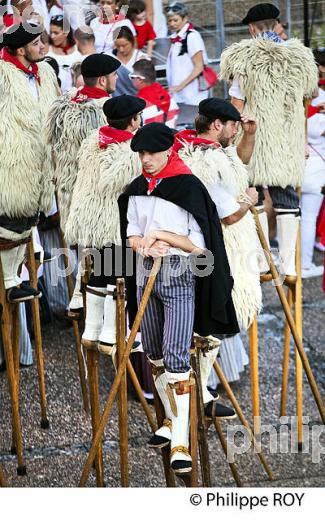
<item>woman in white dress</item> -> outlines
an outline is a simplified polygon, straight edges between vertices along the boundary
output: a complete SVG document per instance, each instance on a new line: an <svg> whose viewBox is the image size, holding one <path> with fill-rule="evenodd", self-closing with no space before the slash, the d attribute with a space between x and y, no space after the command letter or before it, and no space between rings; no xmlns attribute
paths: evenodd
<svg viewBox="0 0 325 520"><path fill-rule="evenodd" d="M117 58L124 66L128 71L132 72L134 63L141 59L148 59L148 56L136 47L136 40L134 36L129 27L122 27L116 30L116 35L114 31L115 48L113 53Z"/></svg>
<svg viewBox="0 0 325 520"><path fill-rule="evenodd" d="M188 11L186 6L180 2L176 2L167 7L167 18L169 26L173 32L171 39L172 44L167 59L167 81L169 86L169 90L178 104L197 105L204 99L208 98L208 90L200 91L198 78L204 70L204 66L207 62L207 56L203 40L199 32L194 29L188 18Z"/></svg>
<svg viewBox="0 0 325 520"><path fill-rule="evenodd" d="M79 52L73 38L72 30L70 29L69 33L63 31L63 15L56 15L50 19L50 48L48 55L56 60L59 66L59 77L61 81L61 88L63 93L71 89L72 83L71 67L75 62L82 61L83 57Z"/></svg>

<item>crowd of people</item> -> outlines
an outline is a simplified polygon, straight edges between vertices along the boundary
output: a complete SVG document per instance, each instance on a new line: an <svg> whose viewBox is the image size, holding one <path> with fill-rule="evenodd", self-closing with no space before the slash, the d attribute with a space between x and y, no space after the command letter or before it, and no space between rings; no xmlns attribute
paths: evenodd
<svg viewBox="0 0 325 520"><path fill-rule="evenodd" d="M95 343L114 357L116 349L116 278L126 276L128 324L130 328L156 256L164 258L141 324L141 333L131 354L145 397L152 398L152 378L165 411L165 421L148 442L152 448L171 447L171 467L177 474L191 471L189 445L190 348L193 332L207 340L207 351L201 357L201 380L206 417L234 418L235 412L212 395L218 382L210 371L217 354L228 381L238 380L248 360L239 332L247 330L262 307L260 274L269 272L269 264L260 244L250 207L255 206L269 246L273 244L264 197L271 199L276 218L277 264L281 275L292 285L297 280L296 245L300 220L302 233L302 277L322 276L325 267L313 264L313 246L325 251L325 52L308 50L298 39L287 39L277 6L262 3L251 8L243 21L252 36L223 50L219 76L229 84L230 101L214 97L202 78L209 62L202 37L190 21L187 6L177 1L168 5L163 16L161 2L98 0L93 9L71 10L74 2L5 0L0 61L0 112L2 118L0 164L0 258L7 301L20 304L20 365L32 365L28 300L38 298L48 303L42 319L77 320L85 323L81 344L86 348ZM70 249L69 255L76 260L74 294L69 302L65 278L59 278L54 286L52 273L63 269L63 257L53 259L51 253L62 246L61 230ZM38 289L33 289L19 267L24 263L26 240L32 233L35 252L42 264ZM155 40L168 34L162 19L168 22L171 44L166 65L167 89L157 81L154 58ZM197 106L195 118L187 128L179 128L177 120L181 105ZM86 288L82 282L84 254L94 257ZM139 267L126 274L126 256L131 247ZM0 367L5 371L5 360L0 342ZM23 22L27 10L29 31ZM296 188L302 190L301 203Z"/></svg>

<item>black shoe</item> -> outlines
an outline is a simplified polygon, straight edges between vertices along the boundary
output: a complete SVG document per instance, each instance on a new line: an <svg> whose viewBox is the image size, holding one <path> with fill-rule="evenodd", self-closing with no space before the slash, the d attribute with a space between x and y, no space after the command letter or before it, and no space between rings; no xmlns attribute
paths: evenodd
<svg viewBox="0 0 325 520"><path fill-rule="evenodd" d="M6 363L4 360L0 365L0 373L3 372L7 371L6 370Z"/></svg>
<svg viewBox="0 0 325 520"><path fill-rule="evenodd" d="M188 473L192 471L192 462L187 460L176 460L171 463L171 467L173 471L177 474L179 474Z"/></svg>
<svg viewBox="0 0 325 520"><path fill-rule="evenodd" d="M165 437L158 435L154 434L150 439L148 442L148 446L155 449L162 448L167 446L170 444L170 440Z"/></svg>
<svg viewBox="0 0 325 520"><path fill-rule="evenodd" d="M28 365L29 364L25 364L21 363L19 365L21 370L22 368L23 370L33 367L33 363Z"/></svg>
<svg viewBox="0 0 325 520"><path fill-rule="evenodd" d="M39 290L37 290L30 286L29 282L24 281L21 285L21 289L25 291L28 295L30 295L34 298L41 298L42 294Z"/></svg>
<svg viewBox="0 0 325 520"><path fill-rule="evenodd" d="M213 389L209 387L207 387L209 393L211 393L211 394L214 398L214 400L218 400L220 397L220 396L216 389Z"/></svg>
<svg viewBox="0 0 325 520"><path fill-rule="evenodd" d="M57 257L51 255L49 252L45 251L44 251L43 255L43 259L42 261L41 252L37 252L34 254L35 260L35 261L40 262L44 263L52 261Z"/></svg>
<svg viewBox="0 0 325 520"><path fill-rule="evenodd" d="M25 291L25 289L21 286L18 286L10 288L6 291L7 295L7 301L10 303L19 303L30 300L34 298L34 295L31 294Z"/></svg>
<svg viewBox="0 0 325 520"><path fill-rule="evenodd" d="M237 415L235 411L231 408L216 402L217 401L211 401L205 405L205 415L207 418L211 418L216 417L220 419L232 419L236 417Z"/></svg>

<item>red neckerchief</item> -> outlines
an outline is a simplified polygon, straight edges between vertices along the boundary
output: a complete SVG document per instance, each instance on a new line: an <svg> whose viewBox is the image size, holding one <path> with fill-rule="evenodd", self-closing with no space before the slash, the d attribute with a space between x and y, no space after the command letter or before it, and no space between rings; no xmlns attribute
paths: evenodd
<svg viewBox="0 0 325 520"><path fill-rule="evenodd" d="M69 43L66 45L53 45L53 47L61 49L64 53L66 55L68 55L68 51L73 47L74 47L75 44L73 43Z"/></svg>
<svg viewBox="0 0 325 520"><path fill-rule="evenodd" d="M171 37L170 39L172 44L180 42L182 42L186 35L190 30L194 28L193 24L191 23L189 23L189 25L184 36L182 37L178 35L175 37Z"/></svg>
<svg viewBox="0 0 325 520"><path fill-rule="evenodd" d="M107 125L99 128L99 149L103 149L110 145L124 142L133 139L133 133L123 130L119 130Z"/></svg>
<svg viewBox="0 0 325 520"><path fill-rule="evenodd" d="M5 47L1 50L0 59L12 64L17 68L30 76L34 76L40 86L40 77L38 73L38 67L36 63L32 63L29 68L25 67L17 58L9 53Z"/></svg>
<svg viewBox="0 0 325 520"><path fill-rule="evenodd" d="M152 193L156 186L159 179L169 178L184 174L192 174L191 170L189 169L176 153L172 151L167 164L163 170L159 174L153 175L148 173L143 170L142 173L147 180L149 181L148 186L148 195Z"/></svg>
<svg viewBox="0 0 325 520"><path fill-rule="evenodd" d="M307 118L309 118L320 112L320 107L309 105L308 108Z"/></svg>
<svg viewBox="0 0 325 520"><path fill-rule="evenodd" d="M175 142L173 148L174 151L177 152L184 147L185 143L196 145L205 145L212 146L218 149L222 146L218 143L211 140L201 138L197 137L197 132L194 130L184 130L177 133L175 137Z"/></svg>
<svg viewBox="0 0 325 520"><path fill-rule="evenodd" d="M110 97L108 93L96 87L95 87L84 86L79 88L76 94L72 99L73 102L78 103L82 103L88 100L89 99L99 99L107 97L108 98Z"/></svg>
<svg viewBox="0 0 325 520"><path fill-rule="evenodd" d="M138 97L139 97L155 105L166 114L168 113L171 101L171 97L167 90L162 87L159 83L156 82L152 84L144 87L138 91Z"/></svg>
<svg viewBox="0 0 325 520"><path fill-rule="evenodd" d="M107 18L103 18L101 21L102 24L107 24L114 23L118 21L120 21L126 19L126 18L125 14L121 13L115 15L113 20L108 20Z"/></svg>

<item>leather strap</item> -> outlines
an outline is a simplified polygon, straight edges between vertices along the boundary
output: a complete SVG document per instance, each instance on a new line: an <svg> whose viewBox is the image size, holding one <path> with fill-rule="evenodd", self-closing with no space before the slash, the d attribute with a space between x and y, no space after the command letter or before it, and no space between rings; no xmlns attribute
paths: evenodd
<svg viewBox="0 0 325 520"><path fill-rule="evenodd" d="M0 250L10 250L22 245L29 243L31 241L31 237L27 237L27 238L15 241L8 240L6 239L0 238Z"/></svg>
<svg viewBox="0 0 325 520"><path fill-rule="evenodd" d="M172 430L172 421L169 419L165 418L163 421L163 426L164 426L168 427L171 432Z"/></svg>
<svg viewBox="0 0 325 520"><path fill-rule="evenodd" d="M156 377L157 378L165 372L165 367L163 366L157 366L150 362L151 369L152 371L152 375Z"/></svg>
<svg viewBox="0 0 325 520"><path fill-rule="evenodd" d="M170 453L171 457L176 453L182 453L190 457L190 453L188 449L188 448L184 447L186 446L179 445L172 448Z"/></svg>
<svg viewBox="0 0 325 520"><path fill-rule="evenodd" d="M86 288L86 293L89 293L94 295L97 296L105 298L107 295L116 296L116 289L113 291L105 290L105 292L102 292L98 291L95 289L88 286Z"/></svg>

